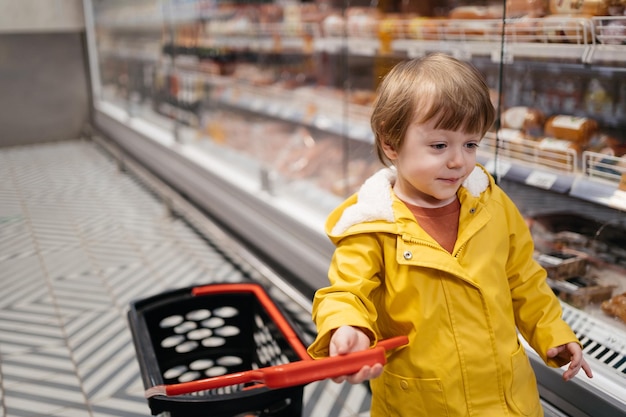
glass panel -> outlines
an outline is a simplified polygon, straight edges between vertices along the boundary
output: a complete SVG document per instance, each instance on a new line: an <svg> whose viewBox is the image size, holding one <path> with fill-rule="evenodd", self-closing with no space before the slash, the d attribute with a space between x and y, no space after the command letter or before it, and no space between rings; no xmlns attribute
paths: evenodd
<svg viewBox="0 0 626 417"><path fill-rule="evenodd" d="M120 0L109 1L93 0L96 40L97 58L100 80L95 80L99 85L100 96L95 98L116 104L131 115L144 115L144 108L150 108L153 97L154 85L154 75L161 53L161 33L163 25L163 18L161 6L157 0L140 0L131 2Z"/></svg>

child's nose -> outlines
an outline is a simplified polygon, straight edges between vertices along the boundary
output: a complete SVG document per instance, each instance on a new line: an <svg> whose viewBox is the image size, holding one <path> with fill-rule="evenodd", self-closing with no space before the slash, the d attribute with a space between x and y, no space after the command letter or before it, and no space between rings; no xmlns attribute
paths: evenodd
<svg viewBox="0 0 626 417"><path fill-rule="evenodd" d="M451 149L448 160L448 167L451 168L456 168L462 166L463 166L464 162L465 162L462 150L452 149Z"/></svg>

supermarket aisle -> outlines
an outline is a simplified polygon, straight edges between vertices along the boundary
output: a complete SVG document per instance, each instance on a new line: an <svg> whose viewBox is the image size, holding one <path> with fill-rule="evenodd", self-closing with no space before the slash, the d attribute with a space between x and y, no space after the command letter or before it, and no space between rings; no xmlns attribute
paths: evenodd
<svg viewBox="0 0 626 417"><path fill-rule="evenodd" d="M126 319L128 301L174 288L219 281L239 281L247 274L224 257L220 250L201 237L180 218L169 216L166 207L133 177L118 170L116 164L92 142L78 141L0 149L0 334L0 417L39 416L83 417L148 416L150 411L143 397L143 388ZM337 385L331 382L309 384L305 389L303 416L368 416L369 394L363 386Z"/></svg>

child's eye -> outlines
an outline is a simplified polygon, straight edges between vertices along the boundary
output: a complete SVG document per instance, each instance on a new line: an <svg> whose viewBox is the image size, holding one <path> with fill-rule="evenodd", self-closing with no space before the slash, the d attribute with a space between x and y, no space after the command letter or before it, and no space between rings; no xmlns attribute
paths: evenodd
<svg viewBox="0 0 626 417"><path fill-rule="evenodd" d="M439 144L432 144L431 147L435 149L441 150L446 148L446 144L442 143L437 143Z"/></svg>
<svg viewBox="0 0 626 417"><path fill-rule="evenodd" d="M477 149L479 147L479 143L471 142L472 143L467 143L466 146L470 149Z"/></svg>

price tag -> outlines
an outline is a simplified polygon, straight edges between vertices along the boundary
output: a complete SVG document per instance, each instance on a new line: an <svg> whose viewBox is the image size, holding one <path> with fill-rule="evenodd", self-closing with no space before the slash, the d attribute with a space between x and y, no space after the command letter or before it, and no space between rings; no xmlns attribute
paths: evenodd
<svg viewBox="0 0 626 417"><path fill-rule="evenodd" d="M544 189L550 189L558 179L558 176L554 174L538 171L532 171L528 176L525 181L526 184L529 185Z"/></svg>
<svg viewBox="0 0 626 417"><path fill-rule="evenodd" d="M513 165L508 161L502 160L498 160L497 165L495 160L490 160L485 164L485 168L493 175L497 177L504 177L508 172Z"/></svg>

